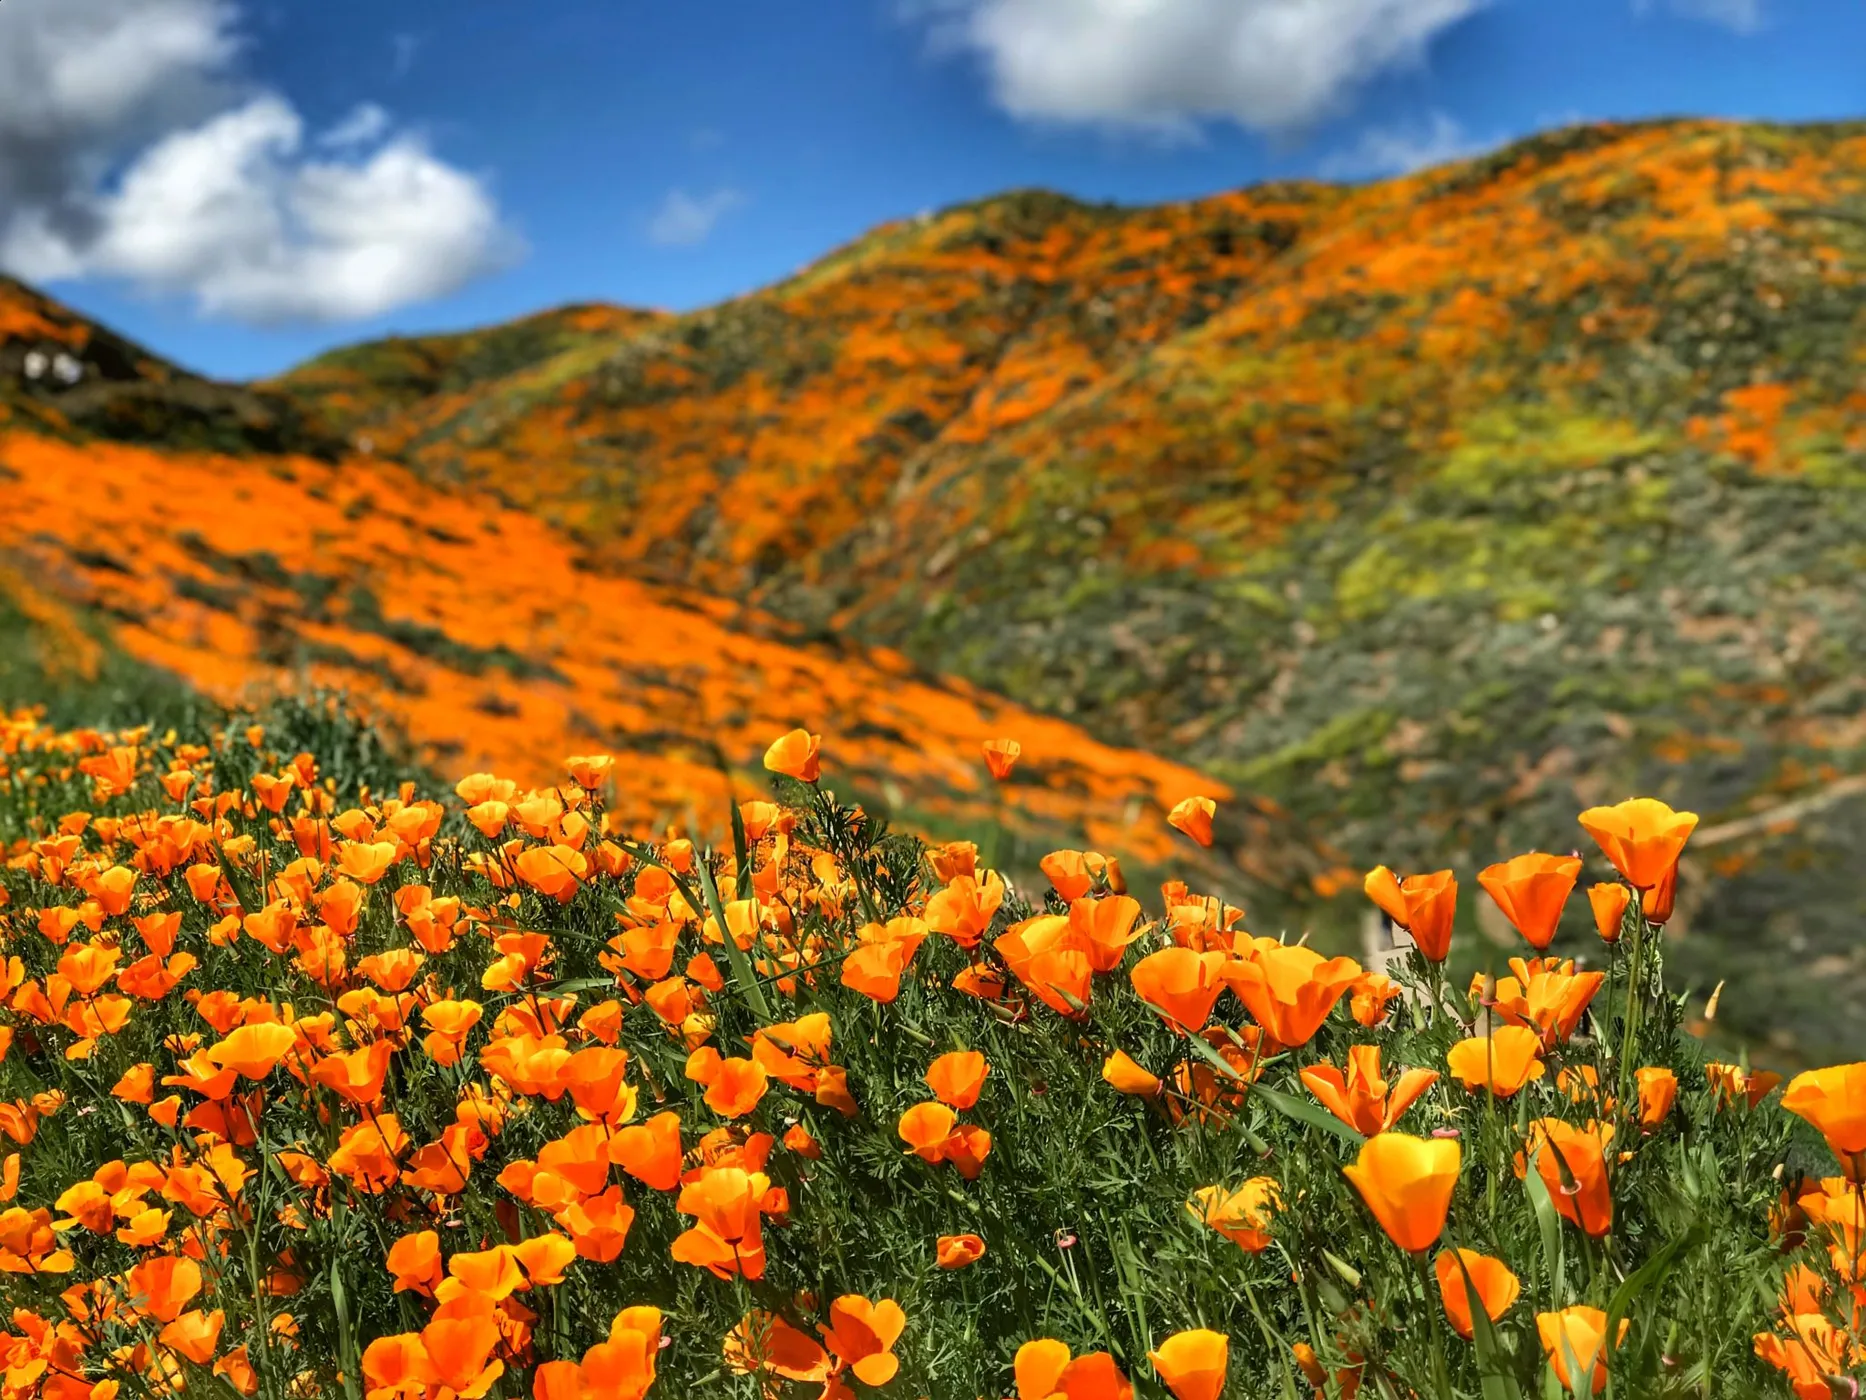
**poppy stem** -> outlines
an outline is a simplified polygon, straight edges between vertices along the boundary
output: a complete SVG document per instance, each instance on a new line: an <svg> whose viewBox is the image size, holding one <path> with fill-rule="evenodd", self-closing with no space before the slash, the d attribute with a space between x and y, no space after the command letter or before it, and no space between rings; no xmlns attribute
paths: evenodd
<svg viewBox="0 0 1866 1400"><path fill-rule="evenodd" d="M1432 1373L1435 1392L1442 1400L1454 1400L1447 1368L1447 1351L1443 1325L1439 1309L1434 1305L1432 1280L1425 1250L1412 1255L1419 1281L1423 1306L1428 1319ZM1480 1300L1472 1299L1476 1306L1483 1306Z"/></svg>

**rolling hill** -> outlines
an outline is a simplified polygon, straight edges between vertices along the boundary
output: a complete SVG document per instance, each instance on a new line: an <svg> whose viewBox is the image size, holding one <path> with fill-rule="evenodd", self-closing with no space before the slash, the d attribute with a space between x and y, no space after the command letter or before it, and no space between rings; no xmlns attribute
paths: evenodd
<svg viewBox="0 0 1866 1400"><path fill-rule="evenodd" d="M1090 799L1093 840L1154 850L1160 800L1199 781L1252 795L1222 808L1221 841L1259 885L1302 899L1323 936L1352 937L1362 912L1341 874L1379 859L1404 868L1452 851L1462 872L1529 845L1565 846L1578 805L1648 790L1706 815L1672 932L1685 973L1703 987L1730 977L1725 1017L1783 1057L1866 1048L1851 1007L1866 988L1866 836L1862 562L1866 514L1866 127L1670 123L1581 127L1368 187L1280 184L1143 210L1022 192L883 227L774 287L686 316L582 305L483 331L352 346L260 386L205 386L130 348L100 410L72 390L7 389L8 539L63 599L144 660L221 691L302 668L360 690L449 761L489 752L542 763L576 735L634 735L654 755L669 714L685 735L716 728L740 765L780 711L852 734L870 791L917 789L995 723L1076 762L1017 795L1034 822ZM0 380L47 337L117 345L20 288L0 289ZM643 757L644 787L669 800L706 765ZM936 807L978 810L956 767ZM22 491L92 473L104 492ZM94 559L109 530L108 491L128 534Z"/></svg>

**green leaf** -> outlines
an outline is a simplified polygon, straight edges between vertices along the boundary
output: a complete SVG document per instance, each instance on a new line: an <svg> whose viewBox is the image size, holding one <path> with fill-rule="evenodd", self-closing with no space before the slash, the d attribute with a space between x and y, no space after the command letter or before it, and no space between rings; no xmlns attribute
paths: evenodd
<svg viewBox="0 0 1866 1400"><path fill-rule="evenodd" d="M1550 1285L1550 1303L1553 1308L1563 1307L1566 1294L1563 1260L1563 1245L1560 1216L1539 1171L1538 1162L1540 1154L1539 1149L1528 1161L1524 1179L1541 1234L1544 1258Z"/></svg>
<svg viewBox="0 0 1866 1400"><path fill-rule="evenodd" d="M1695 1223L1681 1235L1674 1238L1661 1248L1637 1270L1626 1278L1614 1292L1606 1310L1605 1336L1609 1339L1610 1354L1622 1320L1641 1294L1662 1282L1675 1266L1684 1252L1698 1244L1703 1239L1703 1226ZM1609 1360L1608 1373L1608 1393L1612 1395L1617 1367Z"/></svg>
<svg viewBox="0 0 1866 1400"><path fill-rule="evenodd" d="M697 862L698 876L708 909L718 924L735 983L748 1002L765 1023L770 1023L772 1016L770 1007L745 951L739 948L729 929L725 911L708 863L702 860Z"/></svg>
<svg viewBox="0 0 1866 1400"><path fill-rule="evenodd" d="M1362 1134L1321 1107L1303 1099L1299 1099L1259 1084L1251 1091L1270 1106L1296 1121L1331 1133L1355 1145L1363 1144L1366 1140Z"/></svg>

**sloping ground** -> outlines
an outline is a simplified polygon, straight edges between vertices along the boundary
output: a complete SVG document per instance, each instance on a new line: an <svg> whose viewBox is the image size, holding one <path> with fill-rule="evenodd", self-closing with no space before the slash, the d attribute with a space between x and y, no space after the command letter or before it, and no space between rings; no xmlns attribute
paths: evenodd
<svg viewBox="0 0 1866 1400"><path fill-rule="evenodd" d="M407 405L390 351L352 355L343 387L346 421L431 480L488 486L576 531L604 562L733 595L774 574L816 575L816 558L888 505L901 479L939 443L980 447L1226 307L1346 195L1326 187L1290 187L1145 210L1088 206L1044 192L1012 195L881 229L780 286L693 315L645 321ZM328 358L284 378L273 387L314 400L332 381Z"/></svg>
<svg viewBox="0 0 1866 1400"><path fill-rule="evenodd" d="M334 458L343 444L328 424L308 414L289 397L256 387L215 383L176 368L141 347L76 314L13 279L0 274L0 425L74 439L93 437L226 452L298 452Z"/></svg>
<svg viewBox="0 0 1866 1400"><path fill-rule="evenodd" d="M627 816L717 832L726 800L712 745L745 787L767 743L793 724L824 733L827 771L909 820L936 830L1003 819L1006 840L1041 849L1084 843L1154 865L1183 860L1190 847L1163 824L1167 807L1195 791L1229 792L1180 764L1098 743L1067 722L1030 713L971 687L924 678L894 653L798 644L769 621L732 605L581 571L567 540L531 515L433 491L392 466L162 454L137 448L14 435L0 440L0 556L46 606L106 617L116 646L228 703L270 687L340 686L410 738L438 771L457 774L487 765L533 783L557 779L566 755L599 749L618 753L619 802ZM1245 863L1287 882L1323 869L1259 815ZM1011 784L996 790L984 773L979 743L998 734L1019 738L1028 754Z"/></svg>
<svg viewBox="0 0 1866 1400"><path fill-rule="evenodd" d="M1866 766L1859 669L1866 610L1857 582L1866 522L1866 135L1859 126L1780 128L1696 122L1583 128L1531 140L1487 158L1357 190L1281 185L1148 210L1093 208L1048 195L1017 195L882 229L789 282L704 313L622 330L410 408L383 394L372 433L428 479L484 483L573 530L597 567L666 579L753 602L827 634L854 635L1077 721L1103 738L1189 759L1276 800L1356 863L1414 864L1452 852L1465 872L1564 822L1576 803L1653 789L1739 834L1707 849L1688 876L1681 962L1705 982L1734 976L1725 1014L1792 1056L1796 1038L1866 1050L1852 1006L1866 990L1866 950L1859 945L1866 815L1856 797L1783 824L1730 825L1779 804L1838 791Z"/></svg>

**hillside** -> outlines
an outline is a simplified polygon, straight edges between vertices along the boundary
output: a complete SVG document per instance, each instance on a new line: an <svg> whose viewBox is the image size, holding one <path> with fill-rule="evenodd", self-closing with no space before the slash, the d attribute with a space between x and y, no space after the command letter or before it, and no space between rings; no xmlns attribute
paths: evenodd
<svg viewBox="0 0 1866 1400"><path fill-rule="evenodd" d="M1727 835L1714 868L1696 868L1679 929L1695 976L1745 980L1753 1030L1774 998L1796 996L1816 1037L1836 1033L1866 974L1855 940L1866 838L1851 777L1866 769L1858 663L1866 615L1856 580L1866 515L1866 129L1686 123L1578 128L1526 141L1492 156L1365 188L1275 185L1155 209L1096 208L1042 193L1006 196L881 229L786 283L702 313L639 325L416 404L382 393L372 433L427 480L484 485L575 532L596 567L740 598L826 633L857 636L1079 722L1103 738L1185 758L1280 803L1358 862L1452 850L1466 868L1518 847L1576 804L1647 788L1699 807ZM1784 881L1821 894L1779 915ZM1800 821L1751 820L1792 802Z"/></svg>
<svg viewBox="0 0 1866 1400"><path fill-rule="evenodd" d="M135 654L221 691L302 668L360 689L448 761L494 751L541 763L577 734L652 735L670 713L684 735L721 725L741 763L780 710L870 743L859 765L875 793L907 774L915 790L1001 716L1048 713L1050 751L1094 755L1016 797L1048 821L1084 791L1098 803L1097 839L1154 842L1159 801L1198 770L1253 798L1221 809L1221 843L1282 892L1333 891L1344 863L1480 865L1561 830L1577 805L1647 789L1706 815L1673 926L1679 965L1703 988L1729 976L1725 1019L1785 1057L1866 1048L1850 1007L1866 988L1862 705L1866 604L1857 585L1866 515L1866 128L1680 123L1557 131L1483 158L1364 188L1280 184L1143 210L1023 192L884 227L770 289L688 316L577 306L474 333L355 346L249 390L202 385L141 358L136 393L158 404L214 394L222 426L256 403L280 426L271 442L213 441L238 460L11 440L31 483L97 470L127 506L44 495L0 530ZM18 430L199 450L189 417L144 431L39 390L3 400ZM1363 906L1352 892L1308 911L1324 939L1356 937ZM237 511L158 513L230 483L248 495ZM644 789L670 793L704 778L704 760L661 773L644 757ZM1135 749L1171 757L1128 788L1110 777ZM90 535L151 515L99 564ZM18 311L5 313L0 372L23 353ZM985 801L954 769L935 806Z"/></svg>

